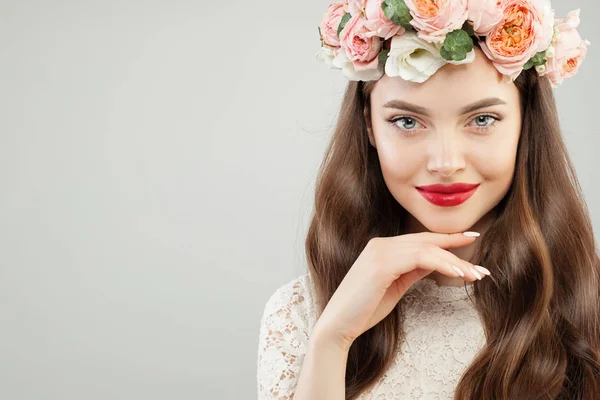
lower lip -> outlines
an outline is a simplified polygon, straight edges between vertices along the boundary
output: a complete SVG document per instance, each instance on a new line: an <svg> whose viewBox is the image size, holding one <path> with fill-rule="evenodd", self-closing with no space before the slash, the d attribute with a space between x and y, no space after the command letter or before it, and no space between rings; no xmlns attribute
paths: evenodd
<svg viewBox="0 0 600 400"><path fill-rule="evenodd" d="M445 193L431 192L427 191L417 188L419 192L425 199L434 204L440 206L448 207L455 206L461 204L465 201L472 196L479 186L477 186L467 192Z"/></svg>

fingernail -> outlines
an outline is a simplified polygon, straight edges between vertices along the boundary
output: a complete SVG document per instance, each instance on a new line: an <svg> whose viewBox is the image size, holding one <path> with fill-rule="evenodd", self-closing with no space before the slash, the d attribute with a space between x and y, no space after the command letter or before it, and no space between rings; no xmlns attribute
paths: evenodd
<svg viewBox="0 0 600 400"><path fill-rule="evenodd" d="M469 237L479 237L480 235L480 233L471 231L470 231L463 232L463 235Z"/></svg>
<svg viewBox="0 0 600 400"><path fill-rule="evenodd" d="M452 269L458 274L462 277L464 277L464 272L462 270L455 266L452 266Z"/></svg>
<svg viewBox="0 0 600 400"><path fill-rule="evenodd" d="M471 267L469 267L475 277L479 280L483 279L482 278L482 277L477 271L477 270Z"/></svg>
<svg viewBox="0 0 600 400"><path fill-rule="evenodd" d="M481 272L486 275L490 275L491 274L489 270L479 265L475 265L475 269L476 268Z"/></svg>

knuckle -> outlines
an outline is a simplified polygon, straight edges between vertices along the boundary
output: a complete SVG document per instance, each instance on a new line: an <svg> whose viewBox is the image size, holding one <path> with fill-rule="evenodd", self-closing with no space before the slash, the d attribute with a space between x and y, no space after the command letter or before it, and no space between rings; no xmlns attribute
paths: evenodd
<svg viewBox="0 0 600 400"><path fill-rule="evenodd" d="M378 253L378 249L380 245L380 241L379 238L373 238L368 241L366 246L365 247L365 252L372 257L373 257Z"/></svg>
<svg viewBox="0 0 600 400"><path fill-rule="evenodd" d="M382 238L380 237L372 237L369 241L368 243L370 244L374 244L380 242Z"/></svg>
<svg viewBox="0 0 600 400"><path fill-rule="evenodd" d="M369 248L373 248L378 246L381 241L381 238L379 237L374 237L368 240L367 245Z"/></svg>
<svg viewBox="0 0 600 400"><path fill-rule="evenodd" d="M411 254L411 255L413 262L417 265L421 265L423 261L423 256L424 246L416 246L412 249Z"/></svg>
<svg viewBox="0 0 600 400"><path fill-rule="evenodd" d="M382 257L385 253L382 249L382 243L384 239L379 237L374 237L368 241L366 248L366 254L365 256L369 259L371 263L375 264L376 266L380 266L382 261Z"/></svg>
<svg viewBox="0 0 600 400"><path fill-rule="evenodd" d="M430 243L421 243L413 249L413 260L419 265L424 265L427 261L429 259L428 255L438 251L439 248L437 246Z"/></svg>
<svg viewBox="0 0 600 400"><path fill-rule="evenodd" d="M384 253L386 249L387 246L389 246L389 238L383 237L375 237L371 239L370 239L368 243L368 245L371 250L372 251L376 253Z"/></svg>

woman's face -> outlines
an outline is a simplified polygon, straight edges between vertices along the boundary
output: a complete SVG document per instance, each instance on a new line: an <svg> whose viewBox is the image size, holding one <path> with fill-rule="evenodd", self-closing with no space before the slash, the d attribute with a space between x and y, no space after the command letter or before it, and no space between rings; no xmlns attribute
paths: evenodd
<svg viewBox="0 0 600 400"><path fill-rule="evenodd" d="M470 64L457 65L447 64L423 83L408 82L398 77L391 78L385 75L376 83L371 95L371 127L369 131L369 141L377 150L384 179L392 195L411 215L407 223L408 232L427 230L440 233L465 232L493 215L493 210L507 192L512 181L521 126L521 114L518 88L512 83L503 83L501 75L480 50L476 49L475 61ZM478 185L470 197L455 194L443 195L418 190L417 187L435 184L449 185L455 183L464 183Z"/></svg>

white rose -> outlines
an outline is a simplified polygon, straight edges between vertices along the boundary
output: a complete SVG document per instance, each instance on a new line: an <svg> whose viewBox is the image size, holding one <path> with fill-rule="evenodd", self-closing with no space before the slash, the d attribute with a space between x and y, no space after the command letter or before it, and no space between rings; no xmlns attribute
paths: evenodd
<svg viewBox="0 0 600 400"><path fill-rule="evenodd" d="M349 80L356 81L366 81L377 80L383 76L383 67L380 62L376 69L368 69L360 71L356 71L352 62L348 57L342 47L339 51L336 57L335 57L332 62L335 68L341 68L343 73Z"/></svg>
<svg viewBox="0 0 600 400"><path fill-rule="evenodd" d="M422 83L435 73L437 70L447 63L458 65L474 62L475 54L474 49L469 52L464 60L458 61L449 61L444 59L440 54L441 43L437 44L430 43L418 37L416 33L412 31L406 31L405 33L393 37L391 42L390 51L385 66L385 74L391 77L399 76L404 80Z"/></svg>
<svg viewBox="0 0 600 400"><path fill-rule="evenodd" d="M324 63L330 68L337 68L333 63L333 61L335 57L335 52L331 48L324 46L320 48L320 50L316 55L316 59Z"/></svg>

